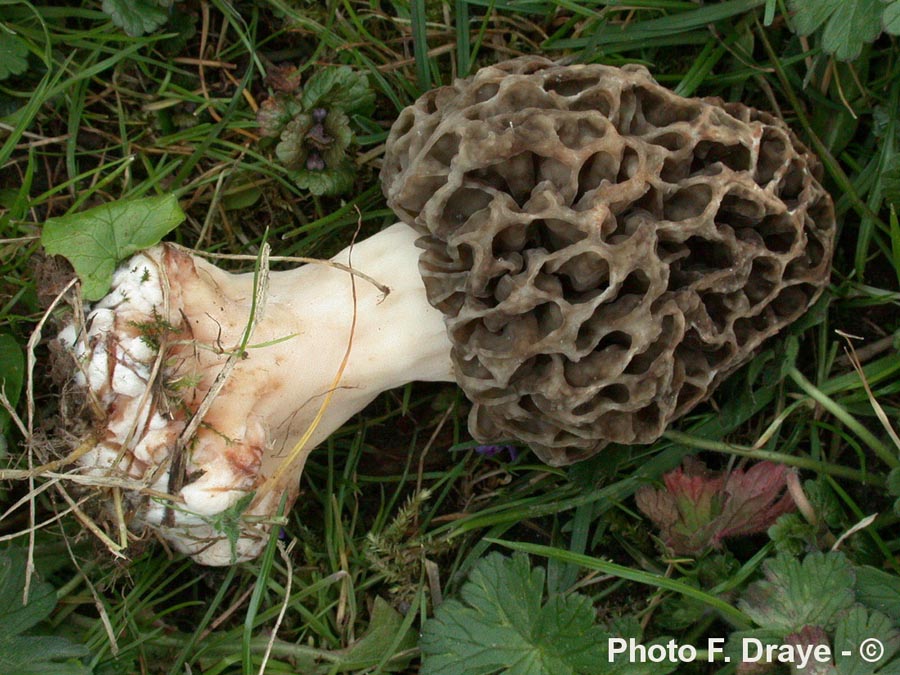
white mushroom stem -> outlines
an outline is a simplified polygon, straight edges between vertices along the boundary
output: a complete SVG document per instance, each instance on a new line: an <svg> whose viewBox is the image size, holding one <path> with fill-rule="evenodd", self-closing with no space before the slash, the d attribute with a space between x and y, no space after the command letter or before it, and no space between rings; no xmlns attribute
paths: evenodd
<svg viewBox="0 0 900 675"><path fill-rule="evenodd" d="M82 331L71 325L59 336L79 361L75 385L86 390L102 423L95 448L80 461L88 473L142 480L147 488L131 495L132 528L145 526L158 531L172 546L204 564L222 565L256 556L264 546L283 495L289 507L297 496L301 471L308 452L383 391L414 381L453 381L450 348L441 313L428 304L418 269L417 233L400 222L337 255L333 261L348 265L390 289L387 294L371 283L332 266L312 264L267 274L232 274L172 246L158 246L132 258L115 273L113 291L91 309ZM238 522L236 545L229 540L223 513L251 492L254 497ZM253 310L255 281L269 279L263 303ZM252 316L256 318L243 353L238 353Z"/></svg>

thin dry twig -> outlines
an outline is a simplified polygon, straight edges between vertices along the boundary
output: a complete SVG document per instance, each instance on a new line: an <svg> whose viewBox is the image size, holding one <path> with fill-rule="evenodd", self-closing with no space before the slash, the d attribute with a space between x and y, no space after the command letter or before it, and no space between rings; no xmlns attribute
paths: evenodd
<svg viewBox="0 0 900 675"><path fill-rule="evenodd" d="M424 475L424 464L426 456L436 440L444 425L455 408L455 401L446 409L422 451L419 458L417 474L416 488L416 492L421 492Z"/></svg>
<svg viewBox="0 0 900 675"><path fill-rule="evenodd" d="M290 558L290 555L296 543L296 539L293 539L287 547L284 547L281 541L276 542L278 550L285 564L286 570L286 578L284 592L284 599L269 638L261 663L259 671L259 675L264 675L267 663L271 654L278 631L282 623L288 607L291 593L293 577L293 565Z"/></svg>
<svg viewBox="0 0 900 675"><path fill-rule="evenodd" d="M52 313L68 292L76 283L76 278L72 278L69 282L52 301L32 331L26 346L26 431L24 440L27 450L27 460L29 469L34 469L34 458L33 435L35 410L34 397L34 371L36 364L35 348L42 338L42 330ZM23 589L23 603L27 603L27 599L30 591L30 586L34 571L34 556L36 513L34 475L28 477L29 509L29 520L30 526L25 575L25 581Z"/></svg>
<svg viewBox="0 0 900 675"><path fill-rule="evenodd" d="M316 258L292 256L269 256L270 263L278 262L321 265L342 271L357 277L369 283L379 290L386 298L390 292L390 287L377 281L373 278L348 264ZM255 260L257 256L246 254L229 254L213 253L194 250L171 243L170 245L185 251L190 254L205 258L218 260L249 261Z"/></svg>
<svg viewBox="0 0 900 675"><path fill-rule="evenodd" d="M358 308L356 284L356 275L351 273L350 277L352 304L352 310L350 330L346 349L335 376L315 416L306 431L271 475L258 489L254 502L260 503L285 480L285 475L293 466L302 469L308 456L312 449L306 447L313 433L320 423L331 402L333 395L337 391L351 355L358 317ZM355 232L350 245L347 268L352 270L352 252L353 246L362 226L362 217L360 212Z"/></svg>
<svg viewBox="0 0 900 675"><path fill-rule="evenodd" d="M216 60L191 57L175 57L172 62L188 65L192 65L233 70L237 68L237 64Z"/></svg>
<svg viewBox="0 0 900 675"><path fill-rule="evenodd" d="M110 651L114 656L118 656L119 652L118 641L106 608L99 595L94 585L87 574L83 570L70 546L68 539L64 538L65 543L70 559L90 592L93 599L95 608L99 615L110 645Z"/></svg>
<svg viewBox="0 0 900 675"><path fill-rule="evenodd" d="M60 520L66 515L73 512L74 508L68 508L62 511L56 511L54 516L34 525L33 529L37 530L42 529ZM30 533L31 528L6 535L0 536L0 542L9 541ZM27 494L7 510L0 519L1 520L14 511L30 498ZM43 484L35 489L38 495L54 486L59 479L54 479ZM76 504L78 506L90 500L93 495L86 495L79 500Z"/></svg>
<svg viewBox="0 0 900 675"><path fill-rule="evenodd" d="M0 406L7 412L10 417L10 419L15 425L23 436L27 436L27 429L25 423L16 412L15 408L10 402L5 391L5 380L3 380L3 385L0 385ZM0 477L2 477L2 470L0 470Z"/></svg>
<svg viewBox="0 0 900 675"><path fill-rule="evenodd" d="M892 350L895 342L898 338L898 333L893 333L858 348L854 352L858 363L866 363L880 354L884 352ZM836 364L844 367L852 365L851 356L846 353L837 357Z"/></svg>
<svg viewBox="0 0 900 675"><path fill-rule="evenodd" d="M874 522L878 514L876 513L863 518L843 533L839 537L831 548L831 551L836 551L845 540L854 534L866 528Z"/></svg>
<svg viewBox="0 0 900 675"><path fill-rule="evenodd" d="M858 375L865 390L870 403L878 418L896 448L900 453L900 438L891 423L889 418L880 404L875 397L871 389L860 361L851 340L851 336L841 331L836 332L846 340L845 353L849 361Z"/></svg>
<svg viewBox="0 0 900 675"><path fill-rule="evenodd" d="M57 483L55 486L57 490L69 505L76 518L97 537L114 556L121 559L126 557L121 553L122 547L118 544L109 538L99 525L98 525L83 512L65 489L61 483Z"/></svg>

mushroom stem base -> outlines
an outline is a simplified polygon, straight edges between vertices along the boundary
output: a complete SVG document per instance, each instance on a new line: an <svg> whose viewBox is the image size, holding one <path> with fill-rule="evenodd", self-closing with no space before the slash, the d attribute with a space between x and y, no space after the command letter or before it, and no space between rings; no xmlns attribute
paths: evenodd
<svg viewBox="0 0 900 675"><path fill-rule="evenodd" d="M300 474L309 452L381 392L412 381L453 381L450 347L441 313L429 306L418 270L417 235L407 225L397 224L339 253L332 261L348 265L391 289L387 294L373 284L332 266L315 264L267 274L231 274L178 248L162 245L134 257L116 273L113 291L93 308L81 332L70 326L60 336L79 361L76 386L87 390L92 409L102 411L100 443L80 461L89 474L116 475L143 481L148 489L129 493L133 526L155 530L176 549L207 565L222 565L255 557L262 550L283 497L289 509L298 495Z"/></svg>

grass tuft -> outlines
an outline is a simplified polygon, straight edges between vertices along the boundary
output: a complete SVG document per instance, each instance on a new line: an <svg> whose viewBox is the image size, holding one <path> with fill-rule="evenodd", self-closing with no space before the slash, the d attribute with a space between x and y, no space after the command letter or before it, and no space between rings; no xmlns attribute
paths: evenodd
<svg viewBox="0 0 900 675"><path fill-rule="evenodd" d="M790 3L767 0L630 0L480 0L160 2L168 18L157 30L130 36L96 2L0 3L0 45L25 63L0 64L0 479L0 559L22 560L24 588L56 589L39 622L22 630L24 637L57 636L74 646L72 672L165 674L346 673L434 672L420 661L416 639L441 602L450 608L468 576L492 552L522 551L546 571L547 608L554 597L586 596L604 626L631 622L647 642L665 636L696 645L738 630L760 630L758 592L786 558L805 569L844 565L855 577L856 619L863 610L869 626L900 623L895 594L876 607L873 588L900 589L900 357L900 233L896 181L900 116L900 60L893 35L883 34L847 63L826 50L821 30L797 36ZM758 352L752 361L651 447L610 447L597 457L564 469L542 465L524 447L491 455L471 440L465 425L469 405L453 385L417 384L386 393L306 458L300 498L259 559L224 569L204 569L168 552L163 543L128 530L127 482L80 475L74 462L91 448L90 428L62 422L76 416L51 367L51 339L63 320L73 272L40 247L45 222L113 202L175 194L186 218L167 238L243 270L323 259L394 220L377 185L384 142L397 113L427 90L519 54L541 54L575 63L642 64L678 94L738 100L780 114L823 161L824 183L835 198L840 229L830 288L809 314ZM639 487L664 485L664 477L695 455L723 474L765 460L792 467L787 487L800 507L757 535L734 538L695 555L674 555L633 499ZM298 185L257 123L258 110L279 90L279 74L294 71L302 84L333 65L364 73L375 95L374 109L348 116L355 138L353 187L338 195L316 195ZM722 657L712 663L681 664L678 673L734 673ZM163 341L169 326L145 326L148 341ZM835 616L822 640L851 629ZM243 348L257 348L248 330Z"/></svg>

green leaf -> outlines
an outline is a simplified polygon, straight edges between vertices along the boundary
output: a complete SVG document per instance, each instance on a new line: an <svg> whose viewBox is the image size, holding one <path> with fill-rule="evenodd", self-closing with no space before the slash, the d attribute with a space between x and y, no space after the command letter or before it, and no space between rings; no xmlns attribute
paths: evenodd
<svg viewBox="0 0 900 675"><path fill-rule="evenodd" d="M853 590L854 570L842 552L819 553L815 552L806 556L802 562L789 556L781 555L766 561L763 566L765 579L751 585L738 605L756 624L764 628L780 630L784 635L795 632L808 625L813 625L828 629L833 626L838 613L848 608L854 603L855 597Z"/></svg>
<svg viewBox="0 0 900 675"><path fill-rule="evenodd" d="M810 35L823 25L834 13L838 7L844 0L789 0L788 5L793 14L793 23L797 33L803 36Z"/></svg>
<svg viewBox="0 0 900 675"><path fill-rule="evenodd" d="M88 655L88 650L82 645L78 645L63 637L29 635L9 637L5 640L0 636L0 671L5 675L90 675L92 671L79 660ZM39 658L35 659L34 654L40 654Z"/></svg>
<svg viewBox="0 0 900 675"><path fill-rule="evenodd" d="M404 617L380 596L376 596L368 628L363 636L344 649L330 653L334 661L320 670L324 672L333 672L334 663L339 663L341 670L347 669L357 671L378 663L384 658L390 656L387 652L393 645L403 627ZM404 652L415 647L415 632L408 627L397 645L389 651L393 653ZM395 661L382 668L382 672L389 672L401 667L401 663Z"/></svg>
<svg viewBox="0 0 900 675"><path fill-rule="evenodd" d="M122 29L129 35L133 37L138 37L152 32L168 21L169 14L166 8L153 0L103 0L102 9L111 19L114 24Z"/></svg>
<svg viewBox="0 0 900 675"><path fill-rule="evenodd" d="M307 114L300 114L285 125L281 133L280 141L276 147L276 156L281 163L288 168L297 170L303 167L306 162L309 152L305 142L306 135L313 126L312 117Z"/></svg>
<svg viewBox="0 0 900 675"><path fill-rule="evenodd" d="M366 76L345 66L320 69L314 73L303 87L301 101L304 110L308 112L316 108L337 108L349 113L357 112L366 114L373 107L375 98Z"/></svg>
<svg viewBox="0 0 900 675"><path fill-rule="evenodd" d="M161 52L166 55L175 56L181 55L185 50L190 39L196 34L198 17L196 13L178 8L174 8L169 15L166 30L172 36L161 40L158 44Z"/></svg>
<svg viewBox="0 0 900 675"><path fill-rule="evenodd" d="M823 32L822 43L826 52L833 53L839 60L850 61L858 57L864 44L872 43L882 31L881 23L883 8L881 0L855 0L842 2Z"/></svg>
<svg viewBox="0 0 900 675"><path fill-rule="evenodd" d="M349 163L345 162L334 169L310 170L304 169L297 172L294 180L298 186L316 195L334 195L346 192L352 187L355 176L355 172Z"/></svg>
<svg viewBox="0 0 900 675"><path fill-rule="evenodd" d="M214 531L225 536L229 540L232 562L237 558L237 542L241 535L243 514L249 507L255 495L255 492L249 492L242 496L233 504L219 513L210 516L208 520Z"/></svg>
<svg viewBox="0 0 900 675"><path fill-rule="evenodd" d="M900 281L900 219L898 219L897 210L895 205L891 203L889 219L889 226L891 245L891 256L894 269L897 275L898 281ZM900 490L891 492L896 496L900 496ZM900 481L895 480L895 485L900 486Z"/></svg>
<svg viewBox="0 0 900 675"><path fill-rule="evenodd" d="M885 201L890 208L889 221L891 248L891 255L899 280L900 278L900 226L897 213L900 208L900 154L891 154L885 163L880 176L880 182L881 192ZM897 497L900 493L894 493Z"/></svg>
<svg viewBox="0 0 900 675"><path fill-rule="evenodd" d="M49 616L57 604L56 592L51 585L36 578L32 578L27 601L23 605L23 594L25 586L26 556L21 550L13 549L0 552L0 607L4 608L0 615L0 672L4 675L89 675L91 670L77 660L88 655L87 648L60 637L20 635Z"/></svg>
<svg viewBox="0 0 900 675"><path fill-rule="evenodd" d="M796 513L790 513L782 516L767 530L767 534L774 544L778 552L793 556L798 556L812 547L816 541L817 528L810 524L806 520Z"/></svg>
<svg viewBox="0 0 900 675"><path fill-rule="evenodd" d="M869 608L874 609L886 615L900 626L900 576L888 573L869 566L859 566L855 568L857 600Z"/></svg>
<svg viewBox="0 0 900 675"><path fill-rule="evenodd" d="M25 584L25 568L26 562L24 553L17 549L0 553L0 606L4 607L4 614L0 616L0 636L18 634L32 627L50 614L56 605L55 590L49 584L33 578L29 591L27 604L22 603Z"/></svg>
<svg viewBox="0 0 900 675"><path fill-rule="evenodd" d="M302 114L300 103L292 97L284 95L278 95L264 100L257 111L257 123L263 136L276 138L280 136L287 125L298 116ZM306 133L310 125L308 120L302 133Z"/></svg>
<svg viewBox="0 0 900 675"><path fill-rule="evenodd" d="M838 620L834 640L834 651L836 664L841 675L871 675L882 670L891 660L900 648L900 631L896 630L889 618L878 612L869 612L858 604Z"/></svg>
<svg viewBox="0 0 900 675"><path fill-rule="evenodd" d="M227 211L232 211L251 207L261 199L263 192L260 188L252 185L244 185L235 188L223 196L222 201L223 208Z"/></svg>
<svg viewBox="0 0 900 675"><path fill-rule="evenodd" d="M18 402L23 384L25 365L24 355L21 348L13 337L7 334L0 334L0 387L10 405L14 407ZM6 431L10 418L9 414L4 408L0 407L0 436Z"/></svg>
<svg viewBox="0 0 900 675"><path fill-rule="evenodd" d="M891 470L888 475L886 483L886 487L890 495L896 497L900 496L900 466Z"/></svg>
<svg viewBox="0 0 900 675"><path fill-rule="evenodd" d="M4 28L0 27L0 81L14 75L18 75L24 73L28 68L28 64L27 57L29 53L28 44L20 37L12 33L8 32Z"/></svg>
<svg viewBox="0 0 900 675"><path fill-rule="evenodd" d="M893 35L900 35L900 1L894 0L884 10L882 18L883 27L885 31Z"/></svg>
<svg viewBox="0 0 900 675"><path fill-rule="evenodd" d="M607 647L612 634L603 631L594 624L594 611L589 598L579 594L555 595L542 604L545 575L543 567L532 568L526 555L516 554L510 558L494 553L479 561L460 591L461 601L448 600L438 607L433 618L425 622L420 645L422 656L421 675L486 675L496 673L512 675L589 675L602 673L636 675L673 672L676 663L636 663L626 658L618 658L610 663ZM639 635L631 634L620 637L639 639Z"/></svg>
<svg viewBox="0 0 900 675"><path fill-rule="evenodd" d="M280 162L293 172L296 184L316 195L333 195L348 191L352 188L355 175L355 166L346 155L355 139L347 112L371 111L374 103L374 95L365 76L345 66L322 69L313 74L296 97L280 95L266 100L257 112L257 122L263 135L280 137L275 152Z"/></svg>
<svg viewBox="0 0 900 675"><path fill-rule="evenodd" d="M789 7L794 13L793 22L797 32L801 35L809 35L824 25L822 37L822 48L840 60L849 61L858 57L864 44L874 41L882 31L882 16L884 6L882 0L789 0Z"/></svg>
<svg viewBox="0 0 900 675"><path fill-rule="evenodd" d="M155 197L112 202L79 213L69 214L46 221L42 233L42 243L48 253L62 255L70 261L81 280L84 297L92 301L100 299L109 289L113 273L118 262L139 251L154 245L185 219L173 194Z"/></svg>

